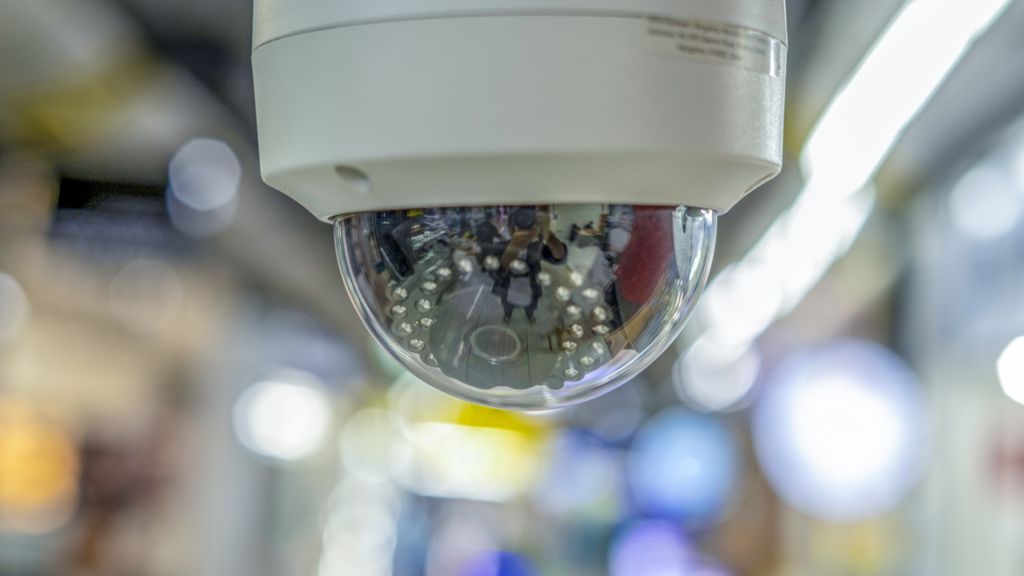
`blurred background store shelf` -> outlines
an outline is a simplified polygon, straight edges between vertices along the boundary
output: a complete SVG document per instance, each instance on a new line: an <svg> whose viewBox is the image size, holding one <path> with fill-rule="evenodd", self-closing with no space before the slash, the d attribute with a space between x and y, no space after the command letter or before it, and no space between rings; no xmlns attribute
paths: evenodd
<svg viewBox="0 0 1024 576"><path fill-rule="evenodd" d="M714 281L696 319L676 348L641 377L607 397L564 411L530 416L481 408L447 398L406 373L367 339L338 278L330 229L260 182L249 64L251 0L0 0L0 574L7 576L548 575L681 576L1022 575L1024 566L1024 2L1009 0L790 0L788 164L783 175L723 219Z"/></svg>

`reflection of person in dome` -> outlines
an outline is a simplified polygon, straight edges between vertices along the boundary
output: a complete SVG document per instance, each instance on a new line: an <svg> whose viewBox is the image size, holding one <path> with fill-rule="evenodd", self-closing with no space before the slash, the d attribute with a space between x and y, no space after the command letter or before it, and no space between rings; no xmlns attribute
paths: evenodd
<svg viewBox="0 0 1024 576"><path fill-rule="evenodd" d="M550 231L550 215L545 211L539 211L533 208L518 208L509 215L509 227L513 237L505 246L500 258L501 266L496 274L492 292L501 298L506 323L510 320L515 308L523 308L529 321L533 322L536 309L543 290L537 277L542 267L542 260L554 264L563 264L567 256L567 247Z"/></svg>
<svg viewBox="0 0 1024 576"><path fill-rule="evenodd" d="M478 256L481 266L483 266L484 261L488 256L492 256L500 258L504 251L506 243L502 237L499 227L495 223L495 219L492 214L488 214L487 218L476 227L475 234L477 242L479 246L479 252Z"/></svg>

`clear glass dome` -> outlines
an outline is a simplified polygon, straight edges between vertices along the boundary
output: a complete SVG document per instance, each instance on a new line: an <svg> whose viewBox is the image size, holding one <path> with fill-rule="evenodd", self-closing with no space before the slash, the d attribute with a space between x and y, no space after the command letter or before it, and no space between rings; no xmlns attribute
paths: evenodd
<svg viewBox="0 0 1024 576"><path fill-rule="evenodd" d="M465 400L496 407L529 410L557 408L599 396L634 378L659 356L679 335L706 283L716 237L717 217L713 210L619 205L546 205L416 209L353 214L335 220L335 237L342 274L362 319L376 339L414 374L441 390Z"/></svg>

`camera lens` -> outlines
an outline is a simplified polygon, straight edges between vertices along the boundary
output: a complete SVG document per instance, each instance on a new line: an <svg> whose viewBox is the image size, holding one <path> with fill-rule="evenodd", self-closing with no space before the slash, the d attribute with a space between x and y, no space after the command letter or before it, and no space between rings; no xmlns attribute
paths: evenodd
<svg viewBox="0 0 1024 576"><path fill-rule="evenodd" d="M538 205L410 209L345 215L335 221L335 237L342 274L360 316L377 340L416 376L443 391L472 402L504 408L531 410L558 408L599 396L634 378L676 339L706 283L716 236L717 217L714 211L688 208L617 205Z"/></svg>

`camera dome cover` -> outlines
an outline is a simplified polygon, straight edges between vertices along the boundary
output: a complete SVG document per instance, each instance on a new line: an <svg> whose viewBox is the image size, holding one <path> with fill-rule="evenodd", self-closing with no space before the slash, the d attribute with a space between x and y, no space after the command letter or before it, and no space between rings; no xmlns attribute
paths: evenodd
<svg viewBox="0 0 1024 576"><path fill-rule="evenodd" d="M522 409L554 408L593 398L629 380L645 368L678 336L706 280L715 238L716 217L712 211L681 208L616 205L541 205L422 209L365 213L340 217L335 226L342 273L363 319L376 338L404 365L423 380L462 399L499 407Z"/></svg>

